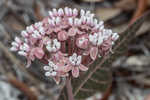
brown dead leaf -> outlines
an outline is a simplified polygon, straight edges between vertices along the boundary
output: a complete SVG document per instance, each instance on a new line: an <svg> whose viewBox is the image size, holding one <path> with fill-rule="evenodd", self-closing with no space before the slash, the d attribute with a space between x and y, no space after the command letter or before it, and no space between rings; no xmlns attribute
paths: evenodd
<svg viewBox="0 0 150 100"><path fill-rule="evenodd" d="M105 21L117 15L121 12L121 9L117 8L100 8L96 9L96 12L95 12L97 16L100 20L104 20Z"/></svg>
<svg viewBox="0 0 150 100"><path fill-rule="evenodd" d="M146 32L150 30L150 26L149 22L145 22L140 29L136 34L138 36L145 33Z"/></svg>
<svg viewBox="0 0 150 100"><path fill-rule="evenodd" d="M25 27L23 23L19 20L12 14L8 15L10 16L5 17L5 21L9 27L10 26L13 30L19 31L24 29Z"/></svg>
<svg viewBox="0 0 150 100"><path fill-rule="evenodd" d="M101 2L105 0L82 0L80 1L87 2Z"/></svg>
<svg viewBox="0 0 150 100"><path fill-rule="evenodd" d="M147 0L138 0L138 3L136 9L132 18L129 24L132 24L135 20L136 22L136 18L137 19L141 16L143 15L146 10L148 5L147 4Z"/></svg>
<svg viewBox="0 0 150 100"><path fill-rule="evenodd" d="M148 0L148 4L150 7L150 0Z"/></svg>
<svg viewBox="0 0 150 100"><path fill-rule="evenodd" d="M45 17L42 15L42 9L44 9L43 5L39 2L35 2L34 6L35 16L39 19L37 20L41 20Z"/></svg>
<svg viewBox="0 0 150 100"><path fill-rule="evenodd" d="M130 10L135 8L136 6L136 0L121 0L118 2L116 2L115 6L124 10Z"/></svg>

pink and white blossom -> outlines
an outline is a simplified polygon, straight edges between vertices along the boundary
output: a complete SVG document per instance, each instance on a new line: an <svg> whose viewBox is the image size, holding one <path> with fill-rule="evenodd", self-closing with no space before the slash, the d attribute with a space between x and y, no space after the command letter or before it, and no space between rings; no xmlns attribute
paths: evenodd
<svg viewBox="0 0 150 100"><path fill-rule="evenodd" d="M73 77L78 77L79 75L79 70L83 71L87 71L89 69L87 67L82 64L81 65L82 60L82 56L80 55L75 54L77 53L73 53L73 55L69 57L69 62L71 63L67 66L69 66L72 73Z"/></svg>
<svg viewBox="0 0 150 100"><path fill-rule="evenodd" d="M51 61L49 61L48 66L44 66L43 68L46 72L45 71L45 76L56 76L57 74L56 69L57 71L58 66L56 65Z"/></svg>
<svg viewBox="0 0 150 100"><path fill-rule="evenodd" d="M113 33L112 30L104 28L104 23L103 21L99 21L96 19L94 14L89 11L86 11L82 9L80 10L75 9L77 8L72 9L68 7L64 7L66 8L53 9L47 13L50 14L41 21L37 22L36 23L26 27L26 29L21 32L21 38L17 37L14 40L11 44L12 46L9 50L17 52L19 55L24 56L27 58L27 66L30 66L32 61L36 60L37 59L42 62L44 62L45 66L44 65L45 74L47 77L51 77L58 83L60 82L60 78L63 77L73 76L74 78L79 77L79 76L82 71L86 71L89 69L87 65L89 64L100 56L102 57L106 55L111 51L112 47L115 43L115 42L119 37L118 33Z"/></svg>
<svg viewBox="0 0 150 100"><path fill-rule="evenodd" d="M46 47L49 52L55 52L59 50L61 46L60 42L56 39L52 40L47 41Z"/></svg>

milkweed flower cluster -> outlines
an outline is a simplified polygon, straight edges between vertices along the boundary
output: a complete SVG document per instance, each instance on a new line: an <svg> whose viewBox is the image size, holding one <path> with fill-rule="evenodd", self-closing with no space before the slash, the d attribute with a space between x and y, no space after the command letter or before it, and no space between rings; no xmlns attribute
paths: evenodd
<svg viewBox="0 0 150 100"><path fill-rule="evenodd" d="M102 21L98 21L95 17L94 19L94 14L89 11L86 11L82 9L80 11L75 8L73 9L66 7L64 9L60 8L61 9L54 9L51 11L49 11L49 16L48 16L41 21L38 22L27 27L26 26L26 30L21 31L22 38L20 38L16 37L12 44L11 50L14 51L18 52L18 54L26 57L27 59L27 66L29 67L32 61L36 60L34 59L38 59L41 61L45 63L45 65L43 68L45 71L45 76L49 77L53 77L56 82L59 83L61 77L66 77L70 75L71 75L75 78L79 76L79 72L82 71L87 71L88 69L88 64L93 61L98 57L102 57L106 55L110 52L112 47L114 43L119 37L118 33L113 33L112 30L104 28L104 22Z"/></svg>

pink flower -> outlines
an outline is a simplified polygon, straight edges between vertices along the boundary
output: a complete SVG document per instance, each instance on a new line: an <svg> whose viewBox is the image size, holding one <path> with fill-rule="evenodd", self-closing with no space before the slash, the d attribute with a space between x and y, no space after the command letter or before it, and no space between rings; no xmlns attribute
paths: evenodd
<svg viewBox="0 0 150 100"><path fill-rule="evenodd" d="M56 52L60 49L61 45L59 41L56 39L52 40L47 41L46 45L46 49L50 52Z"/></svg>
<svg viewBox="0 0 150 100"><path fill-rule="evenodd" d="M98 48L103 42L103 35L102 37L101 33L93 33L95 34L90 34L89 36L89 40L91 43L90 49L89 47L90 53L89 51L91 59L95 60L97 58L98 52Z"/></svg>
<svg viewBox="0 0 150 100"><path fill-rule="evenodd" d="M37 47L33 49L33 52L36 58L41 59L42 59L45 53L44 52L42 48Z"/></svg>
<svg viewBox="0 0 150 100"><path fill-rule="evenodd" d="M27 66L25 67L29 67L31 65L31 61L34 61L36 59L34 58L41 59L42 59L45 53L42 48L36 47L37 48L33 48L28 52L30 53L27 52L28 55L26 55L27 61Z"/></svg>
<svg viewBox="0 0 150 100"><path fill-rule="evenodd" d="M90 55L91 59L95 60L97 58L98 52L98 48L97 47L93 47L91 48L90 49Z"/></svg>
<svg viewBox="0 0 150 100"><path fill-rule="evenodd" d="M78 28L72 27L74 28L70 28L68 32L68 36L72 36L72 37L76 35L78 32L79 34L79 32Z"/></svg>
<svg viewBox="0 0 150 100"><path fill-rule="evenodd" d="M14 41L10 44L13 46L9 50L18 52L18 54L27 58L27 65L28 67L32 64L30 63L36 59L47 65L44 66L45 74L45 76L50 77L51 77L57 82L55 83L59 83L61 78L71 76L76 77L74 78L79 77L80 70L83 71L88 71L88 67L84 66L87 65L91 64L97 57L107 55L111 50L111 49L115 42L119 37L118 33L114 33L109 29L105 29L104 26L104 22L102 21L98 21L94 16L94 14L89 11L86 11L82 9L81 10L73 9L66 7L64 9L60 8L58 10L54 9L48 12L50 14L41 21L37 22L36 23L26 27L26 29L21 32L21 34L22 38L16 37Z"/></svg>
<svg viewBox="0 0 150 100"><path fill-rule="evenodd" d="M59 51L57 52L52 54L51 59L55 62L59 62L61 58L62 59L63 59L68 56L68 55L63 53ZM64 61L65 60L63 60L63 61Z"/></svg>
<svg viewBox="0 0 150 100"><path fill-rule="evenodd" d="M66 66L68 65L66 65L68 62L67 58L63 57L60 61L59 59L59 62L55 62L51 60L49 60L48 66L44 66L44 70L46 71L45 74L45 76L50 77L54 77L52 78L56 81L57 85L60 81L60 77L64 77L68 76L68 73L67 72L69 71Z"/></svg>
<svg viewBox="0 0 150 100"><path fill-rule="evenodd" d="M70 70L69 66L68 68L69 62L68 64L69 60L67 57L62 57L61 60L60 60L55 64L58 66L60 66L57 71L62 72L69 72Z"/></svg>
<svg viewBox="0 0 150 100"><path fill-rule="evenodd" d="M90 50L89 48L90 53L90 57L94 60L96 59L98 54L101 56L103 56L107 54L111 49L113 43L113 39L115 36L116 39L117 41L118 35L114 34L116 35L113 34L111 30L105 29L104 28L101 32L92 34L89 35L89 40L91 43ZM114 37L112 38L113 35Z"/></svg>
<svg viewBox="0 0 150 100"><path fill-rule="evenodd" d="M100 50L99 51L102 56L106 55L111 49L112 47L112 38L108 38L110 39L104 40L103 44L99 47Z"/></svg>
<svg viewBox="0 0 150 100"><path fill-rule="evenodd" d="M84 34L86 35L83 35L78 38L77 37L76 44L77 46L82 49L86 49L88 46L89 42L88 38L88 34Z"/></svg>
<svg viewBox="0 0 150 100"><path fill-rule="evenodd" d="M68 36L66 31L60 31L58 34L58 38L60 41L64 41L68 39Z"/></svg>
<svg viewBox="0 0 150 100"><path fill-rule="evenodd" d="M79 69L82 71L86 71L89 69L86 67L82 64L81 65L82 57L83 56L77 56L77 55L75 52L73 55L69 57L70 64L68 66L68 70L69 68L72 72L73 77L78 77L79 75Z"/></svg>

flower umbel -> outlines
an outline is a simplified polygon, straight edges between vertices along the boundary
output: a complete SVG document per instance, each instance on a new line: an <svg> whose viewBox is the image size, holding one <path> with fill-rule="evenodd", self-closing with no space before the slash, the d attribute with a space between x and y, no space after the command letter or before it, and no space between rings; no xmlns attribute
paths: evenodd
<svg viewBox="0 0 150 100"><path fill-rule="evenodd" d="M111 50L114 43L119 37L118 33L114 33L109 29L104 28L104 22L102 21L98 21L95 17L94 19L94 14L89 11L86 11L82 9L81 10L77 10L76 8L73 9L66 7L64 9L60 8L58 10L56 9L52 9L54 10L48 12L50 16L48 16L41 21L26 27L26 29L21 32L22 37L20 38L16 37L14 41L12 42L12 46L9 50L18 52L18 54L26 57L28 62L27 66L30 66L31 62L35 60L35 59L39 59L41 61L45 61L45 66L43 67L46 72L45 71L45 76L54 78L54 79L58 84L59 82L61 77L65 77L72 76L75 78L79 77L80 70L82 71L81 72L89 70L87 65L99 57L102 57L108 54Z"/></svg>

